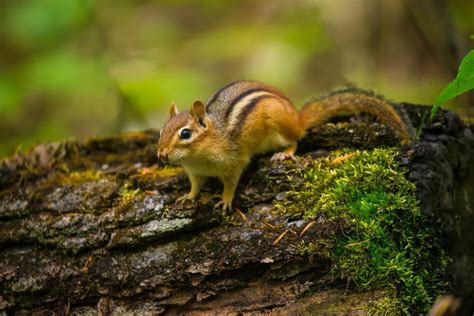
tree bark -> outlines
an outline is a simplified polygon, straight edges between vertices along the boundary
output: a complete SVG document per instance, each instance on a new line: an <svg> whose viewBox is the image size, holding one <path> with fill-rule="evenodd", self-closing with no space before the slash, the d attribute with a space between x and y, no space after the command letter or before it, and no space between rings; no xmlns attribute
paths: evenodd
<svg viewBox="0 0 474 316"><path fill-rule="evenodd" d="M307 222L271 212L272 202L280 200L291 186L287 178L288 164L270 164L268 157L258 157L249 167L240 182L235 202L237 210L227 219L212 210L222 186L213 182L205 188L197 205L176 205L175 200L189 189L187 178L180 168L157 165L156 150L159 133L157 129L80 141L73 140L55 144L40 145L6 159L0 166L0 312L23 314L50 312L61 314L144 312L179 314L262 312L287 313L365 312L370 302L387 294L383 289L362 293L341 288L341 281L331 274L331 261L323 254L303 255L294 250L300 240L322 240L343 234L346 223L338 220L327 221L299 236ZM468 296L474 294L474 239L469 231L473 225L474 191L474 147L473 126L462 122L453 112L441 111L433 121L425 124L420 139L401 149L400 163L409 167L408 178L417 184L417 194L424 212L438 217L448 238L447 245L454 260L450 267L451 291ZM349 146L364 148L398 144L389 129L377 123L361 121L349 123L331 123L312 130L299 145L299 154L309 156L296 162L304 169L306 160L327 154L328 150ZM419 127L430 108L405 104L397 105L407 111L414 126Z"/></svg>

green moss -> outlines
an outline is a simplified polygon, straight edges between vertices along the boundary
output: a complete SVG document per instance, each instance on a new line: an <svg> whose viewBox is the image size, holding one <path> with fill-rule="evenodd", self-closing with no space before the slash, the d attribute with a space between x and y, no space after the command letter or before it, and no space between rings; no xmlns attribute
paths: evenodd
<svg viewBox="0 0 474 316"><path fill-rule="evenodd" d="M119 190L119 195L121 199L122 203L127 203L134 199L138 194L139 194L140 190L139 188L134 189L133 186L133 184L129 182L126 182Z"/></svg>
<svg viewBox="0 0 474 316"><path fill-rule="evenodd" d="M324 220L342 218L349 223L349 229L333 243L333 247L329 253L333 263L333 273L346 280L349 286L359 290L390 289L397 293L400 310L406 314L424 314L444 286L443 277L447 262L447 258L439 243L440 233L433 222L422 213L415 195L415 185L405 178L406 170L399 167L396 161L397 149L390 148L368 151L341 151L336 155L315 161L313 167L300 171L306 181L288 193L288 200L277 207L285 212L308 219ZM305 247L301 246L300 251L305 252L312 250L310 244Z"/></svg>
<svg viewBox="0 0 474 316"><path fill-rule="evenodd" d="M93 169L89 169L87 170L70 172L68 169L66 173L65 171L51 173L47 178L41 181L41 186L44 187L63 185L67 185L68 184L73 185L80 184L101 179L104 177L104 174L100 172Z"/></svg>
<svg viewBox="0 0 474 316"><path fill-rule="evenodd" d="M103 178L103 174L95 170L91 169L79 172L71 172L67 174L67 176L66 181L70 183L82 183L90 181L100 180L102 176Z"/></svg>
<svg viewBox="0 0 474 316"><path fill-rule="evenodd" d="M373 301L369 303L367 314L370 315L399 315L400 311L399 300L394 298L389 297L385 297L378 300Z"/></svg>

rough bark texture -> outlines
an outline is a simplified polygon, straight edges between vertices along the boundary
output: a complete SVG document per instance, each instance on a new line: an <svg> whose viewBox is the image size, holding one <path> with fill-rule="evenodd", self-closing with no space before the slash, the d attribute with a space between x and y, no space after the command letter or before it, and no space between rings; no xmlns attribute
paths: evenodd
<svg viewBox="0 0 474 316"><path fill-rule="evenodd" d="M408 178L417 185L417 195L424 213L437 217L445 236L446 247L453 261L448 272L450 283L449 292L465 297L465 307L470 310L469 314L474 313L474 235L472 231L474 224L474 124L463 123L455 113L447 111L438 114L434 121L426 125L419 141L415 142L402 151L402 163L408 166L410 170ZM417 127L420 123L417 109L405 104L405 108L411 111L411 119Z"/></svg>
<svg viewBox="0 0 474 316"><path fill-rule="evenodd" d="M177 206L173 201L189 189L186 177L179 168L158 166L155 153L159 133L154 130L107 137L37 146L26 153L20 153L1 162L0 170L0 312L25 314L48 311L78 314L120 312L159 312L196 314L213 311L228 312L320 313L365 311L370 301L384 296L384 292L357 293L346 290L330 272L331 262L323 255L304 256L295 251L294 245L301 240L321 240L343 233L345 222L326 221L301 237L297 233L307 224L304 220L293 221L270 212L272 201L282 199L289 187L286 164L271 165L266 157L255 160L244 175L238 189L235 205L246 214L246 218L235 213L231 218L225 219L211 209L220 191L220 184L207 186L197 207ZM450 269L451 291L467 296L474 294L474 234L470 233L474 223L474 141L472 125L464 124L453 112L441 111L433 122L426 125L419 140L402 149L400 162L410 168L409 178L416 183L418 196L424 212L436 214L447 236L446 245L454 259ZM300 145L299 152L316 157L330 149L348 146L369 147L397 143L388 129L378 124L358 122L326 125L310 132ZM418 127L429 108L409 105L399 105L407 110L414 126ZM272 243L285 231L287 232L276 246Z"/></svg>

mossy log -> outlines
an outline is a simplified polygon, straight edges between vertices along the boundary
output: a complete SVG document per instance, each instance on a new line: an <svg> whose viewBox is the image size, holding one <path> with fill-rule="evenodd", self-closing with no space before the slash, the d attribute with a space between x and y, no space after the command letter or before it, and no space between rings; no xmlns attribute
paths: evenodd
<svg viewBox="0 0 474 316"><path fill-rule="evenodd" d="M0 313L19 314L51 312L61 314L104 314L118 312L186 314L240 312L306 313L311 314L365 312L375 300L379 302L394 295L383 288L360 292L333 273L331 257L325 252L302 252L294 249L297 244L319 240L333 240L344 234L347 223L343 220L324 220L308 228L309 219L292 217L274 211L274 204L285 200L286 194L301 179L294 173L289 181L289 171L307 166L309 160L328 154L330 150L343 147L370 148L398 144L389 130L376 122L360 121L330 123L311 131L299 146L299 155L306 156L296 162L271 164L266 156L254 160L241 180L235 202L236 211L226 219L212 210L222 186L214 180L206 187L197 205L176 205L175 200L190 188L181 168L159 165L156 156L159 131L150 130L82 141L71 140L55 144L39 145L26 152L18 153L0 163ZM407 177L416 184L416 193L424 214L437 218L446 239L444 245L453 259L449 271L447 291L466 296L474 294L474 235L470 231L474 221L474 147L473 126L462 122L452 111L441 111L434 120L425 124L418 140L401 149L398 162L409 169ZM405 104L400 104L408 112L414 127L419 127L430 108Z"/></svg>

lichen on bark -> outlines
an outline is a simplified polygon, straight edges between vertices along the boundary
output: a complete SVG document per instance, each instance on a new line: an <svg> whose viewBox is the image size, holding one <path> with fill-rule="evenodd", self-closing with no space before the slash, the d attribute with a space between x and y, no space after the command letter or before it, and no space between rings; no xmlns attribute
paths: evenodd
<svg viewBox="0 0 474 316"><path fill-rule="evenodd" d="M61 143L41 145L3 160L0 167L0 309L9 313L27 313L44 311L86 313L92 311L194 313L215 311L228 312L260 312L265 311L354 312L389 308L400 296L401 283L375 282L367 287L354 286L354 276L337 268L338 259L333 255L351 233L358 229L348 216L334 216L282 211L274 205L289 203L292 192L309 181L298 169L309 171L313 164L336 159L350 153L335 153L330 150L348 147L370 149L386 145L396 145L396 140L386 127L368 122L354 123L332 123L310 131L299 147L299 159L294 163L270 164L268 157L257 157L242 177L235 200L236 212L226 219L212 210L222 186L216 181L207 184L197 205L182 206L173 202L190 188L181 168L158 165L156 157L157 129L80 141L72 140ZM470 190L463 185L472 173L472 126L463 123L453 113L441 111L436 120L425 126L421 139L402 149L397 159L399 165L408 170L407 177L416 184L416 194L422 212L429 218L457 220L454 204L460 199L446 199L446 193L454 195L457 189ZM453 248L451 271L458 274L470 271L460 264L473 259L472 243ZM462 224L441 226L442 233L451 237L448 245L459 245L458 236L466 236L468 229ZM379 199L378 190L372 190L372 195L354 199L348 206L363 211L365 203ZM405 105L416 128L427 109ZM466 210L461 217L468 223L470 218ZM470 290L468 282L457 287ZM441 169L444 179L435 176ZM438 236L437 227L433 227L434 237ZM377 210L388 206L377 204ZM426 249L415 245L412 249Z"/></svg>

